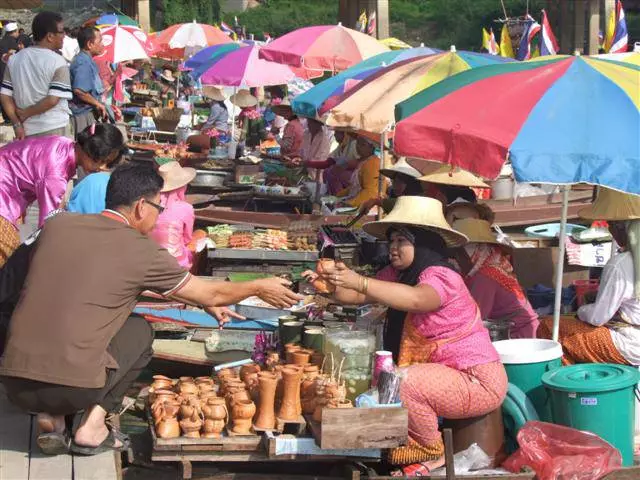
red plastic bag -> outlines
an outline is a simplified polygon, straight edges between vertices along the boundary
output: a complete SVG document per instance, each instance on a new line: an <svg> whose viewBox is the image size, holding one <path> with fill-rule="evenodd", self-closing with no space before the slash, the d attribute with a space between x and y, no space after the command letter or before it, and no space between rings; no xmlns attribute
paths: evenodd
<svg viewBox="0 0 640 480"><path fill-rule="evenodd" d="M543 422L531 421L526 423L518 433L517 438L520 448L503 463L504 468L514 473L520 472L524 466L528 466L534 470L539 480L595 480L601 478L622 466L622 459L619 451L607 442L594 434L567 427Z"/></svg>

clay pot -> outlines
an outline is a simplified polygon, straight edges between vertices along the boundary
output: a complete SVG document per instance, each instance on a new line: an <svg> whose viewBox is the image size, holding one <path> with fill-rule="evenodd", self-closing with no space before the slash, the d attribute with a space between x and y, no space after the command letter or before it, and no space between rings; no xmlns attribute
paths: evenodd
<svg viewBox="0 0 640 480"><path fill-rule="evenodd" d="M209 384L213 386L214 385L214 381L213 378L205 376L201 376L203 377L197 377L195 380L196 385L200 386L202 384Z"/></svg>
<svg viewBox="0 0 640 480"><path fill-rule="evenodd" d="M246 434L250 432L252 424L252 419L256 412L256 405L250 400L241 400L234 403L231 414L233 423L233 427L232 432L240 434Z"/></svg>
<svg viewBox="0 0 640 480"><path fill-rule="evenodd" d="M293 352L298 351L302 349L302 347L296 344L287 344L284 346L285 354L285 361L288 365L293 363L293 355L292 357Z"/></svg>
<svg viewBox="0 0 640 480"><path fill-rule="evenodd" d="M203 431L202 438L220 438L222 432L226 424L225 420L210 419L206 418L204 421Z"/></svg>
<svg viewBox="0 0 640 480"><path fill-rule="evenodd" d="M205 419L220 420L226 420L228 417L228 412L225 400L221 398L212 398L208 400L207 404L202 406L202 412L205 418Z"/></svg>
<svg viewBox="0 0 640 480"><path fill-rule="evenodd" d="M158 390L154 391L152 397L150 394L150 400L152 403L169 401L177 399L177 394L170 390Z"/></svg>
<svg viewBox="0 0 640 480"><path fill-rule="evenodd" d="M234 393L230 395L230 404L233 405L238 402L244 401L251 400L251 398L248 391L244 389L243 390L239 390Z"/></svg>
<svg viewBox="0 0 640 480"><path fill-rule="evenodd" d="M179 423L181 429L185 437L190 438L200 438L200 430L202 426L202 421L200 417L195 413L190 417L182 419Z"/></svg>
<svg viewBox="0 0 640 480"><path fill-rule="evenodd" d="M302 410L300 396L300 390L302 373L300 369L289 367L289 366L282 369L283 382L283 396L281 405L278 414L278 418L285 420L297 420Z"/></svg>
<svg viewBox="0 0 640 480"><path fill-rule="evenodd" d="M315 365L305 365L303 371L306 378L315 379L319 374L319 366Z"/></svg>
<svg viewBox="0 0 640 480"><path fill-rule="evenodd" d="M179 383L194 383L194 377L184 376L183 377L179 377Z"/></svg>
<svg viewBox="0 0 640 480"><path fill-rule="evenodd" d="M180 414L181 418L191 418L194 414L199 415L200 413L200 400L196 397L191 397L184 400L180 408Z"/></svg>
<svg viewBox="0 0 640 480"><path fill-rule="evenodd" d="M341 409L348 408L353 408L353 403L349 400L342 400L334 402L330 405L327 405L331 408L343 408Z"/></svg>
<svg viewBox="0 0 640 480"><path fill-rule="evenodd" d="M291 353L292 363L296 365L301 365L303 366L309 364L310 359L310 355L311 356L309 352L305 350L299 350Z"/></svg>
<svg viewBox="0 0 640 480"><path fill-rule="evenodd" d="M205 392L201 392L198 396L201 402L201 403L205 403L211 398L218 398L218 397L215 391L209 391Z"/></svg>
<svg viewBox="0 0 640 480"><path fill-rule="evenodd" d="M201 394L208 392L212 392L214 391L214 387L213 383L201 383L197 385L199 395L203 395Z"/></svg>
<svg viewBox="0 0 640 480"><path fill-rule="evenodd" d="M325 357L323 353L319 352L314 352L311 356L311 364L312 364L316 366L321 367Z"/></svg>
<svg viewBox="0 0 640 480"><path fill-rule="evenodd" d="M231 369L228 368L220 370L217 374L218 378L221 380L232 377L237 377L236 373Z"/></svg>
<svg viewBox="0 0 640 480"><path fill-rule="evenodd" d="M163 418L156 426L156 433L158 437L166 439L171 438L176 438L180 436L180 425L176 417L170 417L168 418Z"/></svg>
<svg viewBox="0 0 640 480"><path fill-rule="evenodd" d="M268 370L274 370L275 366L279 364L280 360L280 355L278 352L272 351L268 351L266 355L265 364Z"/></svg>
<svg viewBox="0 0 640 480"><path fill-rule="evenodd" d="M275 400L278 381L276 375L263 373L265 374L259 374L258 378L259 400L256 418L254 423L256 427L265 430L274 429L276 425L275 408Z"/></svg>
<svg viewBox="0 0 640 480"><path fill-rule="evenodd" d="M193 382L180 382L178 385L178 390L180 394L193 395L197 395L199 392L198 386Z"/></svg>
<svg viewBox="0 0 640 480"><path fill-rule="evenodd" d="M259 365L255 364L249 364L247 365L243 365L240 370L240 379L244 382L246 383L246 377L251 374L256 374L261 371L261 367Z"/></svg>
<svg viewBox="0 0 640 480"><path fill-rule="evenodd" d="M173 386L173 380L167 377L160 375L154 375L153 378L153 382L150 388L155 391L165 389L171 389Z"/></svg>

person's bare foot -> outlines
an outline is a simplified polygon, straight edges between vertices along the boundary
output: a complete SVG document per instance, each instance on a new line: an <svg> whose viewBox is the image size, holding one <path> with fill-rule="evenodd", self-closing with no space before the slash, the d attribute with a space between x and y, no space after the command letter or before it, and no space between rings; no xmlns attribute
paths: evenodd
<svg viewBox="0 0 640 480"><path fill-rule="evenodd" d="M66 428L65 421L65 417L62 415L58 415L54 416L47 413L38 413L36 417L37 424L39 433L58 433L63 434Z"/></svg>
<svg viewBox="0 0 640 480"><path fill-rule="evenodd" d="M109 430L105 424L106 412L102 407L96 405L85 411L81 423L75 434L74 439L75 444L84 447L98 447L109 436ZM122 442L117 438L114 447L117 448L122 446Z"/></svg>

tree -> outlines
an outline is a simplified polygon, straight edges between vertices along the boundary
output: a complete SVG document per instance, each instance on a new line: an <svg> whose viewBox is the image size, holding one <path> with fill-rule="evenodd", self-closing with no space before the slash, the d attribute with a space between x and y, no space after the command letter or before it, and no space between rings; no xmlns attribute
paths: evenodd
<svg viewBox="0 0 640 480"><path fill-rule="evenodd" d="M209 24L214 24L219 22L220 14L220 8L218 0L162 0L164 7L164 22L166 27L179 23L184 23L191 22L195 20L200 23Z"/></svg>

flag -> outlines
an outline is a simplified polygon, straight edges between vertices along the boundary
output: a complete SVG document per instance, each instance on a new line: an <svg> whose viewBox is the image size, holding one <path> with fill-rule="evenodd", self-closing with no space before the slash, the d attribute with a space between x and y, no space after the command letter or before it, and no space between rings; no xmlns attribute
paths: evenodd
<svg viewBox="0 0 640 480"><path fill-rule="evenodd" d="M237 16L234 16L234 26L238 26L239 24Z"/></svg>
<svg viewBox="0 0 640 480"><path fill-rule="evenodd" d="M527 15L526 24L520 43L517 56L517 60L527 60L531 58L531 45L534 38L541 29L540 24L533 19L530 15Z"/></svg>
<svg viewBox="0 0 640 480"><path fill-rule="evenodd" d="M367 28L367 33L370 35L374 36L376 32L376 16L375 12L371 12L373 13L370 13Z"/></svg>
<svg viewBox="0 0 640 480"><path fill-rule="evenodd" d="M490 32L483 28L483 34L482 47L489 53L493 55L498 55L498 46L495 40L495 37L492 30Z"/></svg>
<svg viewBox="0 0 640 480"><path fill-rule="evenodd" d="M498 55L499 53L499 47L496 41L494 33L492 27L490 30L489 46L490 45L489 53L493 55Z"/></svg>
<svg viewBox="0 0 640 480"><path fill-rule="evenodd" d="M235 31L224 22L221 22L220 25L220 29L226 34L232 37L235 36Z"/></svg>
<svg viewBox="0 0 640 480"><path fill-rule="evenodd" d="M628 49L628 43L629 39L624 10L621 1L617 0L615 7L609 18L605 40L605 53L625 53Z"/></svg>
<svg viewBox="0 0 640 480"><path fill-rule="evenodd" d="M365 32L367 27L367 18L366 11L363 10L360 16L356 25L356 30L360 31L361 32Z"/></svg>
<svg viewBox="0 0 640 480"><path fill-rule="evenodd" d="M514 55L513 47L509 31L506 23L504 23L502 29L501 34L500 47L500 56L507 58L515 58L515 53Z"/></svg>
<svg viewBox="0 0 640 480"><path fill-rule="evenodd" d="M552 31L550 24L547 17L546 11L543 8L542 13L542 22L540 44L540 56L554 55L558 54L559 50L559 46L556 38Z"/></svg>

